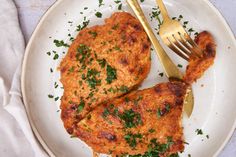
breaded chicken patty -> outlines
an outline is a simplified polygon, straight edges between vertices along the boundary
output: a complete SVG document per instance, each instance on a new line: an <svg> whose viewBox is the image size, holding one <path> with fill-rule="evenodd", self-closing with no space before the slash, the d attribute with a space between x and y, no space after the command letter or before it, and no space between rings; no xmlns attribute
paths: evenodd
<svg viewBox="0 0 236 157"><path fill-rule="evenodd" d="M177 82L170 82L159 84L152 88L139 91L135 91L123 97L104 103L91 112L87 117L78 123L75 135L87 143L95 152L109 154L120 156L125 154L129 154L129 156L136 155L135 157L148 156L158 157L159 156L168 156L184 150L183 132L182 123L181 125L183 102L186 91L186 87L185 83Z"/></svg>
<svg viewBox="0 0 236 157"><path fill-rule="evenodd" d="M147 76L150 70L151 61L150 58L150 42L146 34L139 21L130 14L125 12L119 12L113 14L110 18L106 19L104 25L94 26L90 28L86 28L81 31L70 47L65 58L62 61L60 65L61 79L64 89L64 93L61 102L61 111L62 109L61 117L64 123L64 125L68 133L73 135L75 130L77 131L77 123L82 119L92 110L100 104L122 95L137 87Z"/></svg>

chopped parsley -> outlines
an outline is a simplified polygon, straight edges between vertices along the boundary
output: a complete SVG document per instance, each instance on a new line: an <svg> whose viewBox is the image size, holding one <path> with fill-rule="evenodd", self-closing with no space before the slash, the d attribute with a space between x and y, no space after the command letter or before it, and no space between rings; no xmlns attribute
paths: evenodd
<svg viewBox="0 0 236 157"><path fill-rule="evenodd" d="M125 135L124 138L129 145L130 147L135 148L138 142L140 142L143 136L140 134L135 134L129 133Z"/></svg>
<svg viewBox="0 0 236 157"><path fill-rule="evenodd" d="M160 143L156 140L158 139L154 139L150 140L150 144L148 146L148 151L144 153L146 154L140 155L142 154L134 155L128 155L128 157L156 157L163 156L170 148L174 143L175 142L173 142L171 137L167 137L167 142L163 144ZM176 154L172 154L168 157L178 157L178 154L174 153Z"/></svg>
<svg viewBox="0 0 236 157"><path fill-rule="evenodd" d="M83 99L81 99L79 106L78 104L77 112L80 112L78 113L82 112L83 108L84 110L85 103Z"/></svg>
<svg viewBox="0 0 236 157"><path fill-rule="evenodd" d="M51 99L55 97L54 96L50 94L47 96Z"/></svg>
<svg viewBox="0 0 236 157"><path fill-rule="evenodd" d="M114 80L118 79L117 78L117 73L116 69L111 67L111 66L107 64L106 70L107 72L107 76L106 80L108 84L111 84L113 81Z"/></svg>
<svg viewBox="0 0 236 157"><path fill-rule="evenodd" d="M104 59L98 60L100 59L97 60L99 64L101 67L102 68L104 68L106 64L106 60Z"/></svg>
<svg viewBox="0 0 236 157"><path fill-rule="evenodd" d="M182 68L184 66L180 64L176 65L180 68Z"/></svg>
<svg viewBox="0 0 236 157"><path fill-rule="evenodd" d="M97 75L98 77L100 75L100 71L99 73L96 69L88 69L86 79L88 80L86 80L89 86L93 89L95 89L96 86L101 84L101 80L97 79Z"/></svg>
<svg viewBox="0 0 236 157"><path fill-rule="evenodd" d="M53 41L56 46L59 47L69 47L68 43L67 45L63 40L59 40L61 41L55 39L54 41Z"/></svg>
<svg viewBox="0 0 236 157"><path fill-rule="evenodd" d="M103 0L99 0L99 6L100 8L103 4L104 6Z"/></svg>
<svg viewBox="0 0 236 157"><path fill-rule="evenodd" d="M45 53L49 56L51 55L51 52L49 52Z"/></svg>
<svg viewBox="0 0 236 157"><path fill-rule="evenodd" d="M58 54L54 54L53 60L57 60L59 57L59 55Z"/></svg>
<svg viewBox="0 0 236 157"><path fill-rule="evenodd" d="M50 72L53 73L53 69L51 68L50 67Z"/></svg>
<svg viewBox="0 0 236 157"><path fill-rule="evenodd" d="M138 96L138 98L134 100L134 104L137 105L138 105L139 101L143 99L143 97L142 96Z"/></svg>
<svg viewBox="0 0 236 157"><path fill-rule="evenodd" d="M130 90L129 89L128 87L123 85L124 86L121 86L119 90L121 91L119 92L126 93Z"/></svg>
<svg viewBox="0 0 236 157"><path fill-rule="evenodd" d="M164 76L164 73L159 73L159 76L162 77Z"/></svg>
<svg viewBox="0 0 236 157"><path fill-rule="evenodd" d="M130 100L128 97L125 97L125 101L127 104Z"/></svg>
<svg viewBox="0 0 236 157"><path fill-rule="evenodd" d="M77 50L76 56L76 60L83 64L85 64L85 62L86 58L90 57L91 53L90 55L90 51L91 51L89 47L83 44L80 44Z"/></svg>
<svg viewBox="0 0 236 157"><path fill-rule="evenodd" d="M150 133L154 133L155 131L155 129L151 128L151 130L150 128L148 132Z"/></svg>
<svg viewBox="0 0 236 157"><path fill-rule="evenodd" d="M113 30L117 30L119 28L119 24L115 24L112 28Z"/></svg>
<svg viewBox="0 0 236 157"><path fill-rule="evenodd" d="M105 109L104 110L102 114L103 118L107 118L107 117L110 113L108 109L107 108Z"/></svg>
<svg viewBox="0 0 236 157"><path fill-rule="evenodd" d="M93 31L89 31L88 33L94 38L98 37L97 36L97 32Z"/></svg>
<svg viewBox="0 0 236 157"><path fill-rule="evenodd" d="M157 115L158 119L165 115L165 114L169 113L171 108L170 104L165 104L165 108L163 109L158 108L157 113Z"/></svg>
<svg viewBox="0 0 236 157"><path fill-rule="evenodd" d="M102 13L100 12L96 12L95 14L98 18L102 18Z"/></svg>
<svg viewBox="0 0 236 157"><path fill-rule="evenodd" d="M196 135L203 135L203 131L200 129L196 129L196 131L194 131L198 134Z"/></svg>
<svg viewBox="0 0 236 157"><path fill-rule="evenodd" d="M82 30L88 26L90 22L90 20L86 20L86 17L84 17L84 22L83 20L82 24L78 25L76 31L81 31Z"/></svg>
<svg viewBox="0 0 236 157"><path fill-rule="evenodd" d="M58 101L59 99L59 97L57 97L53 100Z"/></svg>
<svg viewBox="0 0 236 157"><path fill-rule="evenodd" d="M125 128L132 128L137 126L141 124L142 124L142 122L141 115L139 113L135 112L131 109L130 110L126 110L121 114L119 114L119 118L124 121L124 124Z"/></svg>
<svg viewBox="0 0 236 157"><path fill-rule="evenodd" d="M122 5L121 0L114 0L115 3L118 4L118 10L122 10Z"/></svg>

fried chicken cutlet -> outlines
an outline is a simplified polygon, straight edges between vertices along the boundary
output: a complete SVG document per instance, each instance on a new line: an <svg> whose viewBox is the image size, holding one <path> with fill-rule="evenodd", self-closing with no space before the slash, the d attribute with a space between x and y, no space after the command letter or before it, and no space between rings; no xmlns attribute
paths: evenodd
<svg viewBox="0 0 236 157"><path fill-rule="evenodd" d="M73 135L75 129L77 131L77 123L86 116L89 112L100 104L104 102L122 95L137 87L147 76L150 70L151 61L150 58L150 42L140 22L130 14L125 12L118 12L113 14L110 18L106 19L104 25L94 26L90 28L86 28L81 31L70 47L66 56L62 61L60 65L61 79L64 89L64 93L61 102L61 111L62 109L61 117L64 123L64 125L68 133Z"/></svg>
<svg viewBox="0 0 236 157"><path fill-rule="evenodd" d="M78 129L76 130L75 135L87 143L96 152L120 156L121 155L128 154L132 157L132 155L136 155L135 157L150 155L157 157L162 156L168 156L184 150L183 132L182 123L181 125L183 102L186 91L186 87L185 83L177 82L170 82L159 84L152 88L139 91L135 91L127 95L103 104L95 109L84 119L77 124Z"/></svg>

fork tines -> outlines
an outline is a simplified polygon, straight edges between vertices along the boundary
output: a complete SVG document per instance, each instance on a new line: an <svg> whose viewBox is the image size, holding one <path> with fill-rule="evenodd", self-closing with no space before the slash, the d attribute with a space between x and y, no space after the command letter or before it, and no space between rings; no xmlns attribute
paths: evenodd
<svg viewBox="0 0 236 157"><path fill-rule="evenodd" d="M201 57L202 53L202 51L197 45L186 32L182 33L179 32L175 34L172 34L172 37L167 37L168 42L169 40L169 44L168 46L177 54L184 59L188 61L189 61L190 58L195 57Z"/></svg>

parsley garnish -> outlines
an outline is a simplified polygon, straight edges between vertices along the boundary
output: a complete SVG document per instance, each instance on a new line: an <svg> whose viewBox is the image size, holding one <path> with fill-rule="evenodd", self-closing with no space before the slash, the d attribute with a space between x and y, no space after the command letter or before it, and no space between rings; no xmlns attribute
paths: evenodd
<svg viewBox="0 0 236 157"><path fill-rule="evenodd" d="M124 138L129 145L130 147L135 148L137 144L137 142L140 142L142 138L142 135L140 134L135 134L129 133L125 135ZM138 140L140 141L137 141Z"/></svg>
<svg viewBox="0 0 236 157"><path fill-rule="evenodd" d="M180 64L176 65L180 68L182 68L184 66Z"/></svg>
<svg viewBox="0 0 236 157"><path fill-rule="evenodd" d="M137 126L141 124L142 124L141 115L139 113L135 112L131 109L130 110L126 110L121 114L119 114L119 118L124 121L125 128L132 128Z"/></svg>
<svg viewBox="0 0 236 157"><path fill-rule="evenodd" d="M53 60L57 60L59 57L59 55L58 54L54 54Z"/></svg>
<svg viewBox="0 0 236 157"><path fill-rule="evenodd" d="M104 68L106 64L106 60L104 59L98 60L100 59L97 60L99 64L101 67L102 68Z"/></svg>
<svg viewBox="0 0 236 157"><path fill-rule="evenodd" d="M99 6L100 8L103 4L104 6L103 1L103 0L99 0Z"/></svg>
<svg viewBox="0 0 236 157"><path fill-rule="evenodd" d="M108 109L107 108L105 109L104 110L102 114L103 118L106 118L110 113Z"/></svg>
<svg viewBox="0 0 236 157"><path fill-rule="evenodd" d="M77 26L77 31L80 31L87 27L90 22L90 20L86 20L86 17L84 17L84 21L82 22L83 23Z"/></svg>
<svg viewBox="0 0 236 157"><path fill-rule="evenodd" d="M55 39L54 41L53 41L56 46L59 47L69 47L68 43L67 45L63 40L59 40L61 41Z"/></svg>
<svg viewBox="0 0 236 157"><path fill-rule="evenodd" d="M98 37L97 36L97 32L93 31L89 31L88 33L94 38Z"/></svg>
<svg viewBox="0 0 236 157"><path fill-rule="evenodd" d="M50 94L47 96L51 99L55 97L54 96Z"/></svg>
<svg viewBox="0 0 236 157"><path fill-rule="evenodd" d="M102 18L102 13L100 12L96 12L95 14L98 18Z"/></svg>
<svg viewBox="0 0 236 157"><path fill-rule="evenodd" d="M111 66L107 64L107 68L106 69L107 73L107 77L106 80L108 84L110 84L114 81L112 80L115 80L117 79L117 74L116 69L111 67Z"/></svg>
<svg viewBox="0 0 236 157"><path fill-rule="evenodd" d="M196 129L196 131L194 131L198 134L196 135L203 135L203 131L200 129Z"/></svg>
<svg viewBox="0 0 236 157"><path fill-rule="evenodd" d="M127 93L129 90L129 88L128 87L123 85L124 86L121 86L119 90L123 93Z"/></svg>
<svg viewBox="0 0 236 157"><path fill-rule="evenodd" d="M84 109L85 104L84 100L81 99L79 106L78 104L77 112L81 113L80 112Z"/></svg>

